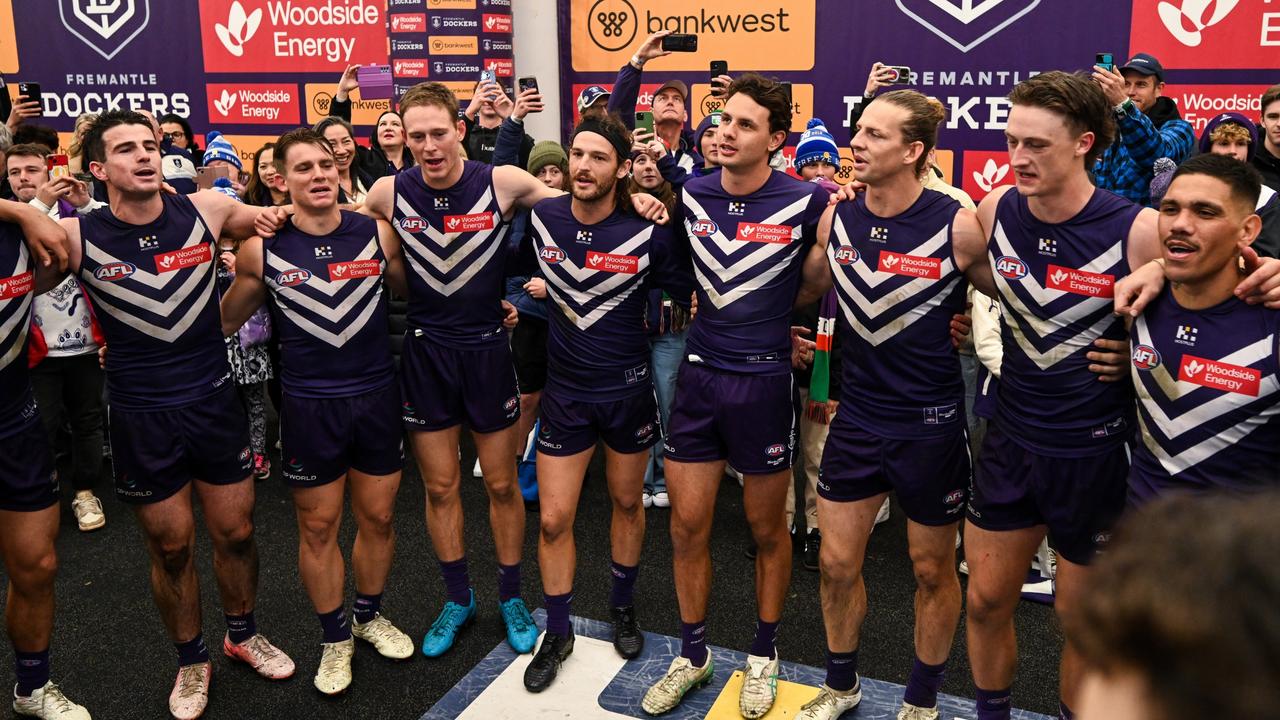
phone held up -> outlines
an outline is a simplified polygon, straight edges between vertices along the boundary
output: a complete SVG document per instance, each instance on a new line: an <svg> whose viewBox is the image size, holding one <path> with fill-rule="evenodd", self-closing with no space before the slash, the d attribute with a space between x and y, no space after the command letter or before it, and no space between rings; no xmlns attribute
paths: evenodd
<svg viewBox="0 0 1280 720"><path fill-rule="evenodd" d="M729 70L727 61L721 60L714 60L710 62L709 74L712 96L718 96L723 93L724 88L717 79L723 75L728 75Z"/></svg>
<svg viewBox="0 0 1280 720"><path fill-rule="evenodd" d="M1101 53L1096 53L1094 65L1102 68L1108 71L1114 71L1115 67L1113 53Z"/></svg>
<svg viewBox="0 0 1280 720"><path fill-rule="evenodd" d="M662 38L661 45L661 49L665 51L678 52L696 52L698 47L698 37L694 34L683 34L673 33Z"/></svg>
<svg viewBox="0 0 1280 720"><path fill-rule="evenodd" d="M636 131L644 131L650 134L654 133L654 117L652 111L641 111L635 113L636 122L635 127Z"/></svg>
<svg viewBox="0 0 1280 720"><path fill-rule="evenodd" d="M518 91L521 93L529 89L533 89L534 91L538 91L538 85L537 78L533 76L519 77L517 81Z"/></svg>

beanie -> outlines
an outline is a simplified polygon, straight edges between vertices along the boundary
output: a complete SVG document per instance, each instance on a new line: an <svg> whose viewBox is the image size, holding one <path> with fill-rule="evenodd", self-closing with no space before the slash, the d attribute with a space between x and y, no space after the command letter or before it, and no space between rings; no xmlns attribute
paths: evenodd
<svg viewBox="0 0 1280 720"><path fill-rule="evenodd" d="M701 153L701 142L706 132L720 124L721 115L719 111L715 111L703 118L696 128L694 135L694 149Z"/></svg>
<svg viewBox="0 0 1280 720"><path fill-rule="evenodd" d="M559 142L552 140L547 140L536 143L530 152L527 168L528 172L535 175L544 167L548 165L557 165L563 173L567 173L567 155Z"/></svg>
<svg viewBox="0 0 1280 720"><path fill-rule="evenodd" d="M220 160L228 162L239 170L243 170L242 162L234 146L218 131L213 131L206 136L207 148L203 156L202 162L206 167L211 161Z"/></svg>
<svg viewBox="0 0 1280 720"><path fill-rule="evenodd" d="M1201 153L1211 153L1213 144L1211 138L1214 131L1223 124L1235 124L1240 126L1248 132L1250 140L1247 158L1252 161L1259 143L1259 132L1257 126L1248 118L1242 114L1234 112L1225 112L1214 117L1206 124L1199 141L1199 149Z"/></svg>
<svg viewBox="0 0 1280 720"><path fill-rule="evenodd" d="M821 119L815 117L808 121L806 129L797 145L794 165L797 170L807 165L822 161L838 166L840 162L839 152L833 136L827 129Z"/></svg>
<svg viewBox="0 0 1280 720"><path fill-rule="evenodd" d="M240 197L236 192L229 178L219 177L213 181L212 190L226 195L238 201L242 201Z"/></svg>

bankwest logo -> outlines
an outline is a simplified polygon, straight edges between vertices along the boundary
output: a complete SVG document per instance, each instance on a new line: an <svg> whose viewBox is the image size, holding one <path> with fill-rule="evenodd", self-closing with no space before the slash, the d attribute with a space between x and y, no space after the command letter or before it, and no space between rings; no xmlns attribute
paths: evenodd
<svg viewBox="0 0 1280 720"><path fill-rule="evenodd" d="M586 258L587 265L590 269L603 272L627 274L636 274L638 270L638 256L612 254L593 251L588 251Z"/></svg>
<svg viewBox="0 0 1280 720"><path fill-rule="evenodd" d="M224 0L200 0L200 10L205 70L209 72L243 72L246 67L269 67L274 72L311 72L343 69L356 58L363 62L385 63L387 56L384 10L385 4L374 0L234 0L229 4Z"/></svg>
<svg viewBox="0 0 1280 720"><path fill-rule="evenodd" d="M206 243L171 252L155 254L154 259L157 273L173 272L205 263L213 259L211 245Z"/></svg>
<svg viewBox="0 0 1280 720"><path fill-rule="evenodd" d="M2 279L0 279L0 301L12 299L12 298L24 296L31 291L34 285L34 277L33 272L29 271L18 275Z"/></svg>
<svg viewBox="0 0 1280 720"><path fill-rule="evenodd" d="M788 225L776 225L772 224L739 222L737 230L736 239L742 241L763 243L786 244L791 241L793 228Z"/></svg>
<svg viewBox="0 0 1280 720"><path fill-rule="evenodd" d="M327 265L330 282L343 281L377 276L381 274L381 261L374 259L335 262Z"/></svg>
<svg viewBox="0 0 1280 720"><path fill-rule="evenodd" d="M299 94L297 86L290 84L210 84L207 90L211 118L217 121L241 124L286 124L295 125L300 123Z"/></svg>
<svg viewBox="0 0 1280 720"><path fill-rule="evenodd" d="M1254 368L1230 364L1189 355L1184 355L1179 370L1179 380L1202 386L1256 397L1260 390L1261 372Z"/></svg>
<svg viewBox="0 0 1280 720"><path fill-rule="evenodd" d="M444 217L444 228L447 233L476 232L494 229L494 217L492 213L475 213L462 215L448 215Z"/></svg>
<svg viewBox="0 0 1280 720"><path fill-rule="evenodd" d="M880 258L880 270L888 273L936 280L941 278L941 260L935 257L907 255L886 251L881 251Z"/></svg>
<svg viewBox="0 0 1280 720"><path fill-rule="evenodd" d="M1095 273L1051 264L1047 266L1046 277L1046 288L1092 297L1113 298L1114 275Z"/></svg>

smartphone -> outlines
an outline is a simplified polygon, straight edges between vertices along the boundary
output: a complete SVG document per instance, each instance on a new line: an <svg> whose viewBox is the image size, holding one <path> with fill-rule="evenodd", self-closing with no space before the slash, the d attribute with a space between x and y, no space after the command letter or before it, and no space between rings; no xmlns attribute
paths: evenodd
<svg viewBox="0 0 1280 720"><path fill-rule="evenodd" d="M525 90L532 89L538 92L538 87L537 78L533 76L524 77L518 78L517 83L519 93L523 93Z"/></svg>
<svg viewBox="0 0 1280 720"><path fill-rule="evenodd" d="M885 69L891 71L890 83L909 85L914 84L913 74L911 68L904 66L889 66Z"/></svg>
<svg viewBox="0 0 1280 720"><path fill-rule="evenodd" d="M18 95L26 97L28 101L32 101L41 102L41 107L43 107L42 102L42 94L40 84L36 82L20 82L18 85Z"/></svg>
<svg viewBox="0 0 1280 720"><path fill-rule="evenodd" d="M494 82L496 79L496 73L491 69L486 68L481 71L480 76L480 83Z"/></svg>
<svg viewBox="0 0 1280 720"><path fill-rule="evenodd" d="M693 34L670 34L662 38L661 45L661 49L665 51L680 52L696 52L698 45L697 35Z"/></svg>
<svg viewBox="0 0 1280 720"><path fill-rule="evenodd" d="M1112 53L1096 53L1095 58L1094 65L1102 68L1108 71L1114 71L1114 57Z"/></svg>
<svg viewBox="0 0 1280 720"><path fill-rule="evenodd" d="M390 100L393 96L394 92L391 68L389 65L373 65L362 65L357 72L357 79L360 90L360 96L362 100Z"/></svg>
<svg viewBox="0 0 1280 720"><path fill-rule="evenodd" d="M198 189L211 189L216 179L221 177L230 179L231 167L224 165L216 166L201 166L196 169L196 185Z"/></svg>
<svg viewBox="0 0 1280 720"><path fill-rule="evenodd" d="M643 130L651 134L654 132L654 117L652 111L641 111L635 113L636 121L635 127L637 131Z"/></svg>
<svg viewBox="0 0 1280 720"><path fill-rule="evenodd" d="M727 61L719 60L715 60L710 62L709 72L711 91L711 95L718 97L723 90L723 88L717 80L718 77L729 74Z"/></svg>
<svg viewBox="0 0 1280 720"><path fill-rule="evenodd" d="M46 161L50 180L54 180L61 177L67 177L71 175L69 168L69 159L67 155L63 154L54 154L47 157Z"/></svg>

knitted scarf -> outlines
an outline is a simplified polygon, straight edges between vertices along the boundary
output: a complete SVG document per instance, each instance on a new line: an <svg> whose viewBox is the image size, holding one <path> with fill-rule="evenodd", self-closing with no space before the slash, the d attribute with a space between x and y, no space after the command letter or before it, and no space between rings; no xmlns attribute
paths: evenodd
<svg viewBox="0 0 1280 720"><path fill-rule="evenodd" d="M831 289L823 298L820 306L817 330L816 345L809 388L809 401L806 413L811 420L828 425L831 419L828 415L827 408L830 386L830 355L836 322L837 302L835 290Z"/></svg>

